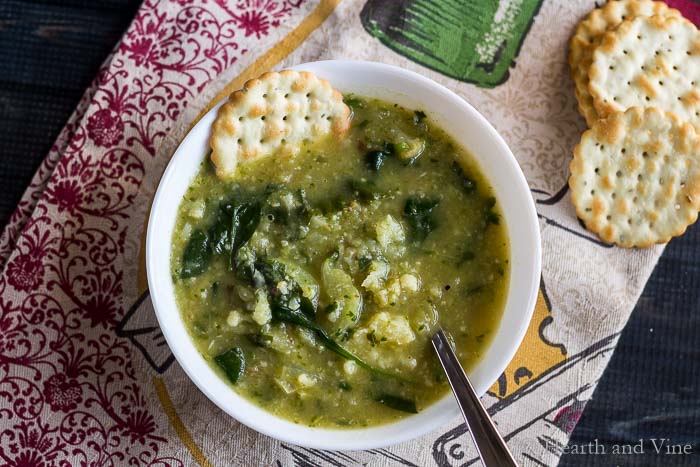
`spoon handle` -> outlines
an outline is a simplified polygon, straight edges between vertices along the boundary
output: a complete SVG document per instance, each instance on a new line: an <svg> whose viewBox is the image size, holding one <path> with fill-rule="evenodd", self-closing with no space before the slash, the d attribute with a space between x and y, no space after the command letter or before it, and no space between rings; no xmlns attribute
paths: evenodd
<svg viewBox="0 0 700 467"><path fill-rule="evenodd" d="M459 362L443 330L439 329L431 339L433 345L453 391L458 404L466 422L470 434L485 467L517 467L517 464L503 439L498 432L492 420L481 403Z"/></svg>

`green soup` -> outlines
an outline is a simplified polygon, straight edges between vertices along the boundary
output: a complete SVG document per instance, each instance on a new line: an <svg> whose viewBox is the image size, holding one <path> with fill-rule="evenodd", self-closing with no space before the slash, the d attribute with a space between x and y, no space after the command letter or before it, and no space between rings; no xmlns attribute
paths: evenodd
<svg viewBox="0 0 700 467"><path fill-rule="evenodd" d="M348 96L345 101L354 109L351 131L341 141L322 141L306 147L295 157L270 157L238 167L236 182L219 181L207 159L182 201L172 242L172 274L180 312L199 352L235 391L274 414L304 425L330 427L362 427L390 422L428 407L448 391L447 381L430 345L430 338L439 325L452 336L460 360L467 370L480 360L500 322L507 291L509 268L509 247L504 223L491 189L470 156L420 111L410 111L391 103Z"/></svg>

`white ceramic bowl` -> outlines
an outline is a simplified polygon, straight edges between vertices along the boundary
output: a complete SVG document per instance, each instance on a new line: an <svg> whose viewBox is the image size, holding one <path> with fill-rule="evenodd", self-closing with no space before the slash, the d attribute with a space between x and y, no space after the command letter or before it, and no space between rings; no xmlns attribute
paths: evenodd
<svg viewBox="0 0 700 467"><path fill-rule="evenodd" d="M294 69L311 71L330 82L338 90L391 101L411 109L423 109L430 118L470 152L491 184L503 213L511 244L511 270L508 296L503 317L492 343L482 360L469 375L478 394L483 394L498 378L514 355L526 331L535 305L540 277L541 255L539 228L535 208L526 180L509 148L492 126L472 107L457 95L431 80L413 72L380 63L357 61L322 61L298 65ZM260 432L286 442L313 448L348 450L378 448L418 437L445 424L460 414L451 393L423 411L394 423L364 429L342 430L315 428L299 425L270 414L237 394L213 371L197 351L185 327L177 307L170 270L171 239L180 202L207 152L210 128L216 116L218 106L205 115L185 138L173 156L161 180L152 206L147 233L147 270L151 297L162 332L182 368L205 395L223 410L239 421Z"/></svg>

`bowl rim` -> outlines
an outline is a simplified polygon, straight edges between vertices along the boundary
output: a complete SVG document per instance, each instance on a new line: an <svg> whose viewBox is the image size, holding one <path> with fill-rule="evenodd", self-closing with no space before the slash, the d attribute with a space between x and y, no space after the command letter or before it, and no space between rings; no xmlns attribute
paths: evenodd
<svg viewBox="0 0 700 467"><path fill-rule="evenodd" d="M164 271L170 282L170 251L168 247L166 272L159 264L156 251L162 232L160 228L162 204L175 202L179 208L181 197L173 201L167 188L184 153L183 149L203 132L208 145L209 128L223 100L209 110L189 131L175 150L160 180L150 210L146 239L146 265L150 296L159 325L171 351L190 380L217 406L236 420L259 432L284 442L311 448L342 450L355 450L385 447L421 436L443 425L459 415L457 405L449 393L417 415L412 415L387 424L355 429L338 429L311 427L294 423L270 413L239 395L216 375L196 350L189 334L183 339L182 331L184 327L178 306L173 310L177 319L171 321L172 306L174 295L164 296L164 279L155 276ZM518 307L523 310L508 337L512 343L492 358L485 381L474 385L479 394L483 395L505 369L519 348L532 318L539 290L541 267L541 239L537 214L527 181L515 157L501 136L485 118L464 99L441 84L410 70L378 62L355 60L325 60L305 63L286 68L311 71L322 76L331 69L356 72L361 69L410 81L451 101L474 124L478 125L492 145L513 177L514 189L526 195L521 207L528 222L518 226L518 232L532 239L529 243L531 263L525 266L527 293L527 303ZM513 292L513 269L515 265L511 263L511 273L503 317L488 349L477 366L478 372L502 331L503 323ZM509 258L513 258L513 229L506 218L511 249ZM226 386L229 394L224 399L220 385ZM477 155L475 163L482 168ZM200 164L206 155L197 158ZM492 181L488 174L483 174L487 180ZM435 113L426 105L429 114ZM171 229L167 234L170 240L172 233ZM191 184L194 173L189 178ZM497 197L500 193L494 188ZM201 364L210 370L203 369Z"/></svg>

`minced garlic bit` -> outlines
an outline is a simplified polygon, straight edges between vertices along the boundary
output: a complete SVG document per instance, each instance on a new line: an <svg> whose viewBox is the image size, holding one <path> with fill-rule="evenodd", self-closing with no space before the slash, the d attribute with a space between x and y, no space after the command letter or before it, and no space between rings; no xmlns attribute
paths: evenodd
<svg viewBox="0 0 700 467"><path fill-rule="evenodd" d="M253 314L252 315L253 320L261 326L267 324L271 319L271 309L265 292L262 288L256 291L256 301Z"/></svg>

